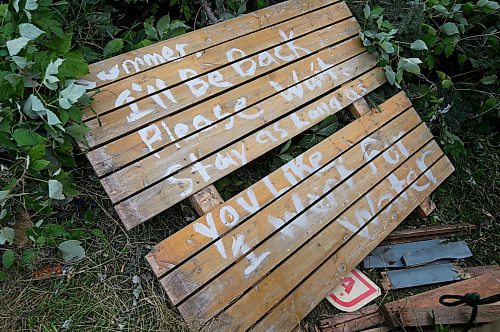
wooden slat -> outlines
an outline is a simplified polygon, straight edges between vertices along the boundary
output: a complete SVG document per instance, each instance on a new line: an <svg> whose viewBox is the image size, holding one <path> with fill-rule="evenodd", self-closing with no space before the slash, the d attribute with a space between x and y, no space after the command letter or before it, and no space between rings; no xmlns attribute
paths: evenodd
<svg viewBox="0 0 500 332"><path fill-rule="evenodd" d="M339 248L344 242L359 241L350 238L353 232L362 226L367 220L357 215L361 210L375 216L396 194L389 180L394 176L400 179L405 179L411 170L417 175L423 172L418 169L417 162L428 151L432 151L425 162L432 163L441 157L442 153L433 141L407 160L388 177L386 172L391 169L382 169L379 173L378 178L372 173L369 166L352 176L355 184L355 190L334 191L333 197L338 201L342 202L352 195L354 200L361 198L352 205L350 200L337 211L327 211L325 217L323 214L310 218L312 224L318 218L320 223L335 220L326 227L315 237L281 264L276 270L272 272L222 314L225 330L245 329L262 316L276 303L320 265L323 260ZM188 301L183 303L179 308L184 317L191 317L196 315L191 308L203 311L196 303L192 303L192 296ZM289 246L293 251L295 243L304 235L299 235L298 240L294 239L292 243L285 243L285 252ZM373 237L372 229L359 235L363 239ZM312 227L301 230L306 234L315 232ZM375 186L371 181L373 176L375 184L381 178L384 180ZM217 280L212 281L210 285L220 281L222 276L218 276ZM384 223L378 217L373 223ZM273 255L280 255L279 251L273 250ZM226 297L226 291L217 298ZM229 280L225 285L234 287ZM359 225L355 225L354 220L358 220ZM233 280L239 277L232 274ZM319 283L325 288L324 281ZM339 211L348 208L339 215ZM262 270L260 265L259 272L266 273ZM270 255L269 261L275 256ZM369 173L370 181L366 179ZM232 288L226 288L227 293ZM265 250L258 247L259 251ZM367 216L368 221L372 218ZM276 236L271 239L279 238ZM358 196L358 187L360 192Z"/></svg>
<svg viewBox="0 0 500 332"><path fill-rule="evenodd" d="M156 92L160 88L156 82L159 79L165 82L163 89L167 89L182 82L190 80L188 78L182 79L180 71L188 68L194 71L196 76L220 69L225 81L234 82L237 73L227 65L232 62L225 54L233 48L243 49L246 55L256 54L285 43L288 38L304 36L317 29L328 26L332 23L349 17L351 14L345 3L339 3L304 15L231 41L196 54L186 56L180 61L175 61L144 72L140 72L126 80L115 81L107 86L100 92L94 96L92 107L96 113L101 114L117 107L115 100L124 91L131 88L132 81L144 87L144 91L139 97L146 97ZM286 32L286 39L280 36L279 31ZM148 85L154 88L154 92L146 91ZM239 59L241 52L234 55ZM191 100L196 100L196 96L191 96ZM223 70L223 66L232 71ZM295 54L289 61L299 55ZM304 53L303 49L296 51ZM289 50L284 54L291 54ZM294 32L289 35L290 30ZM190 73L189 77L194 76Z"/></svg>
<svg viewBox="0 0 500 332"><path fill-rule="evenodd" d="M136 72L133 65L128 66L129 60L134 61L138 56L144 64L138 63L138 70L143 71L161 65L161 61L169 62L206 49L214 46L276 24L336 2L331 0L311 0L307 1L297 0L291 0L256 11L222 23L187 33L183 35L163 41L95 63L89 66L90 73L80 79L95 82L99 86L134 75ZM159 64L152 61L144 61L150 56L157 57ZM117 73L113 75L109 71L116 66ZM128 74L123 67L124 61L126 67L130 68ZM159 58L155 55L160 55L163 59ZM170 55L170 50L175 53Z"/></svg>
<svg viewBox="0 0 500 332"><path fill-rule="evenodd" d="M406 217L453 171L453 167L445 156L438 161L429 169L436 178L436 182L429 182L426 176L422 176L392 203L385 207L379 215L378 223L367 223L367 227L370 238L363 237L358 233L348 241L342 248L329 258L294 290L250 330L255 331L266 331L273 328L277 331L288 331L322 300L331 289L350 271L360 262L365 255L369 252ZM258 293L265 297L269 296L269 285L280 286L275 288L281 290L287 284L296 278L298 269L302 270L302 265L309 264L311 255L301 257L295 254L293 258L301 259L300 263L296 263L287 270L282 269L283 277L282 282L266 282L270 275L248 293ZM315 249L338 245L333 241L334 235L328 237L322 246ZM421 186L429 184L427 188L420 192L414 189L417 186ZM221 320L228 322L227 315L223 314ZM263 305L269 301L262 301ZM279 267L286 266L286 263ZM313 266L317 266L316 261Z"/></svg>
<svg viewBox="0 0 500 332"><path fill-rule="evenodd" d="M268 73L291 63L290 61L276 60L262 66L256 65L255 72L251 75L240 76L232 66L227 66L214 73L220 73L225 83L210 84L200 93L200 97L196 97L190 89L187 83L178 85L153 96L135 101L131 104L102 115L97 119L90 120L85 124L93 130L85 136L90 147L105 143L115 137L129 133L168 115L173 114L194 104L202 101L256 78L261 75ZM351 23L345 22L351 28L336 30L335 24L294 40L295 47L305 48L310 52L317 51L332 43L329 41L346 39L357 33L359 28L353 19ZM257 64L259 56L255 55L246 60L253 61ZM306 52L302 51L294 60L307 56ZM172 102L169 95L165 95L168 91L176 102ZM205 75L201 78L205 83L209 80ZM195 79L188 82L194 83L201 82ZM135 85L137 90L141 86ZM134 113L133 107L137 108ZM158 103L163 103L163 106Z"/></svg>
<svg viewBox="0 0 500 332"><path fill-rule="evenodd" d="M419 206L416 211L417 211L417 214L422 218L428 217L431 213L435 210L436 206L435 204L430 197L427 197Z"/></svg>
<svg viewBox="0 0 500 332"><path fill-rule="evenodd" d="M352 103L349 107L349 111L356 117L360 117L363 115L368 113L371 109L367 102L365 98L361 98Z"/></svg>
<svg viewBox="0 0 500 332"><path fill-rule="evenodd" d="M437 307L404 309L401 312L401 321L403 326L418 326L441 325L456 325L468 323L472 312L472 307L467 306L453 307L448 307L441 306ZM492 322L500 318L500 302L497 304L482 305L478 306L478 310L475 322L478 323L487 323Z"/></svg>
<svg viewBox="0 0 500 332"><path fill-rule="evenodd" d="M218 206L224 202L224 201L214 185L211 185L207 187L189 197L189 200L193 207L200 217L211 211Z"/></svg>
<svg viewBox="0 0 500 332"><path fill-rule="evenodd" d="M396 243L401 243L419 241L433 239L470 234L476 227L475 225L464 223L457 223L459 224L445 225L437 225L415 228L411 228L398 230L398 229L391 233L382 243L384 245Z"/></svg>
<svg viewBox="0 0 500 332"><path fill-rule="evenodd" d="M280 94L265 100L247 109L250 114L261 114L253 119L243 119L239 117L234 118L234 130L226 130L225 126L220 125L209 130L199 132L196 136L178 141L175 145L171 145L127 167L105 177L101 181L105 189L113 202L120 201L143 188L164 178L167 171L174 164L177 169L192 165L194 161L201 160L220 149L223 144L237 143L244 137L264 125L276 128L273 121L301 106L305 101L314 99L347 81L349 77L355 77L372 68L376 62L372 55L364 53L335 67L331 68L330 75L324 75L324 80L321 86L311 91L309 90L303 91L302 97L296 97L291 100L287 100ZM302 131L306 128L296 128L297 133ZM279 130L275 130L274 137L280 134ZM343 72L349 76L344 76ZM317 123L319 119L314 119ZM268 135L266 139L270 139Z"/></svg>
<svg viewBox="0 0 500 332"><path fill-rule="evenodd" d="M332 159L350 148L352 142L356 142L381 127L410 106L410 102L403 91L379 105L382 112L374 112L354 121L348 126L343 128L304 153L299 165L303 163L303 174L294 171L295 176L302 180L312 172L325 165ZM224 223L220 220L225 216L226 208L219 207L185 228L159 243L147 257L150 264L156 275L160 276L167 272L170 268L179 264L224 234L238 223ZM296 161L292 160L243 192L235 196L225 203L239 216L239 224L258 211L247 207L252 205L265 206L275 198L280 197L291 189L287 174L296 167ZM196 230L196 228L211 229L212 236L206 236ZM271 183L275 192L271 191L265 183ZM314 158L319 150L322 154L322 158ZM330 148L335 145L335 149Z"/></svg>
<svg viewBox="0 0 500 332"><path fill-rule="evenodd" d="M261 210L252 218L231 231L219 241L180 266L161 280L172 302L176 304L195 291L216 275L218 280L211 281L210 285L189 299L185 305L199 312L203 311L196 304L201 298L214 296L221 286L228 289L218 296L229 299L223 303L230 303L230 296L234 297L251 284L251 282L260 276L264 267L272 267L272 262L277 264L322 227L323 216L315 217L314 211L307 210L300 218L292 222L283 233L290 234L302 229L305 220L314 220L308 227L306 232L291 239L275 236L266 240L276 229L277 225L267 222L272 218L289 219L282 216L285 210L291 215L302 212L292 208L298 199L305 196L309 203L302 202L305 210L315 197L320 197L332 182L346 181L336 168L340 165L351 172L357 170L371 159L366 160L362 145L364 140L326 166L324 170L296 186L272 204ZM399 164L388 164L383 155L374 159L372 164L365 166L349 180L337 186L329 197L333 197L337 202L341 201L344 206L352 203L366 192L389 172ZM247 272L248 260L238 260L245 252L238 252L223 256L219 252L219 247L234 248L234 239L244 238L244 243L253 248L265 240L265 245L255 250L263 255L267 251L272 251L274 256L259 266L259 273L250 276ZM376 137L385 144L391 144L393 139L401 133L411 131L420 121L415 112L411 111L412 115L404 116L409 124L396 128L402 123L394 122L384 131L390 136L370 136L369 140ZM423 125L403 139L402 143L411 154L433 137ZM379 172L368 180L363 180L374 165ZM356 193L349 195L352 183L356 183ZM218 274L236 261L238 262L222 275ZM398 150L393 148L392 153L399 155Z"/></svg>
<svg viewBox="0 0 500 332"><path fill-rule="evenodd" d="M322 70L319 64L320 62L335 65L363 52L364 48L359 38L354 38L333 47L324 49L299 61L229 91L221 95L154 123L138 131L128 134L90 152L87 155L97 174L101 176L165 147L176 143L175 148L180 148L179 141L191 138L193 134L203 129L209 130L211 135L215 135L211 129L217 126L232 131L239 130L233 121L242 119L245 114L250 115L260 112L256 107L249 110L245 105L251 106L258 102L287 89L291 86L299 84L299 88L307 90L312 82L324 81L324 75L329 73L328 69ZM176 127L183 127L188 134L182 137L174 136ZM277 82L282 89L270 88L269 81ZM349 20L342 24L350 25L355 22ZM141 136L146 136L147 146ZM205 121L195 121L195 119L208 119ZM294 76L298 78L299 82L295 81Z"/></svg>
<svg viewBox="0 0 500 332"><path fill-rule="evenodd" d="M226 175L250 161L277 146L324 119L328 116L347 106L355 100L372 91L386 81L385 75L380 68L376 68L336 90L327 96L288 116L263 129L270 133L281 136L261 143L257 142L257 137L261 137L262 130L249 136L219 152L217 155L213 155L203 161L204 165L213 165L225 156L229 158L236 153L245 154L244 163L239 163L231 159L234 163L224 165L225 169L208 170L210 178L203 178L198 172L194 173L189 169L182 170L175 175L175 179L190 179L188 180L175 180L170 177L138 194L115 206L116 210L124 224L129 229L159 213L186 197Z"/></svg>

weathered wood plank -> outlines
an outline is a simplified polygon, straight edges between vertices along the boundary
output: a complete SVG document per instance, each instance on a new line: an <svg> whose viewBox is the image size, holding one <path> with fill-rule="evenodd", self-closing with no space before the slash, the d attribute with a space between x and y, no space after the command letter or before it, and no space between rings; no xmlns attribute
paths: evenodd
<svg viewBox="0 0 500 332"><path fill-rule="evenodd" d="M403 146L409 154L414 153L433 137L423 124L414 131L411 130L421 121L413 110L412 116L404 116L409 124L396 128L397 122L391 124L388 128L384 128L389 136L377 136L371 135L328 164L316 174L298 185L267 207L261 210L252 218L231 231L214 245L209 247L173 271L161 280L172 302L176 304L198 289L213 277L217 276L217 280L211 282L210 289L217 290L219 286L230 289L227 293L237 292L238 289L244 289L253 279L258 278L264 266L272 266L271 262L278 263L298 246L321 229L323 218L334 218L330 215L316 216L322 204L314 204L314 200L320 197L333 186L333 192L324 200L325 210L335 201L340 202L345 206L352 203L367 192L374 185L399 165L403 160L402 153L392 141L402 142L397 146ZM238 260L251 248L258 245L265 240L265 245L260 247L253 254L259 257L270 251L274 253L273 257L268 259L259 266L259 274L251 275L248 260ZM367 159L363 145L373 140L379 140L383 145L392 145L388 153L371 154ZM250 248L237 252L233 251L232 255L220 254L220 247L229 248L234 247L234 239L241 239ZM266 240L278 227L284 226L292 216L301 213L301 217L291 222L279 235ZM201 297L213 294L205 287L201 292L188 300L188 302L196 302ZM386 162L390 152L398 161L393 164ZM369 179L365 179L366 175L376 168L378 173ZM238 262L222 275L217 275L234 262ZM400 141L397 140L398 135L412 131ZM306 228L307 232L302 235L295 234ZM351 190L353 183L356 183L356 193ZM357 172L352 177L347 178L350 172ZM223 286L226 282L235 286ZM308 211L310 205L316 207ZM331 213L339 213L342 211L331 211ZM222 296L235 296L228 294Z"/></svg>
<svg viewBox="0 0 500 332"><path fill-rule="evenodd" d="M203 165L211 165L220 164L222 159L226 160L231 156L242 152L245 156L240 164L231 158L235 163L225 163L222 169L208 170L209 177L202 177L198 171L194 173L189 169L185 169L155 185L115 206L116 210L128 230L157 214L186 197L217 180L273 148L278 146L299 133L319 122L328 116L347 106L353 101L372 91L386 81L385 75L380 68L376 68L336 90L328 95L261 130L222 150L217 154L203 160L203 164L197 162L196 166L203 166L204 171L208 169ZM274 133L280 137L269 138L264 141L259 138L265 135Z"/></svg>
<svg viewBox="0 0 500 332"><path fill-rule="evenodd" d="M121 103L119 96L133 88L132 82L138 84L143 87L144 91L135 91L142 92L139 97L144 98L156 93L160 89L168 89L182 82L188 81L193 77L211 72L215 70L221 70L214 73L211 81L217 86L228 86L225 81L233 82L236 75L247 76L248 70L246 65L244 70L237 61L246 56L261 53L276 47L280 49L275 52L275 56L286 62L298 57L300 53L308 53L307 49L291 48L291 39L307 35L317 29L327 27L331 24L346 18L352 15L345 3L338 3L273 26L264 29L195 54L185 56L182 60L168 63L144 72L140 72L126 80L115 81L107 86L95 96L92 105L94 112L101 114L115 108L127 105L131 101L125 99ZM259 58L259 63L268 64L270 57ZM195 93L191 98L193 102L197 97L202 97L202 93ZM287 56L280 55L284 47L290 48L286 51ZM228 65L236 61L232 68ZM289 56L291 50L295 56ZM158 80L162 80L163 84L158 84ZM173 96L178 95L172 90ZM231 71L224 70L223 68L230 69ZM152 88L146 89L147 85Z"/></svg>
<svg viewBox="0 0 500 332"><path fill-rule="evenodd" d="M216 207L225 202L224 201L217 190L214 185L210 185L205 188L189 197L189 200L193 207L200 217L211 211Z"/></svg>
<svg viewBox="0 0 500 332"><path fill-rule="evenodd" d="M168 115L176 113L194 104L205 100L265 74L287 65L329 45L331 40L341 40L350 38L359 31L359 26L353 18L341 23L345 28L337 29L335 24L294 40L293 47L302 51L296 55L292 53L288 61L272 58L273 60L259 63L259 59L265 52L250 57L244 60L245 72L240 74L231 64L221 69L191 80L149 97L141 99L139 94L141 90L147 91L146 87L127 80L135 90L127 91L119 98L125 101L124 96L130 92L134 96L128 96L130 105L121 107L109 113L103 114L98 118L86 122L87 126L93 130L86 135L87 142L90 147L105 143L120 135L123 135L140 128ZM182 136L181 130L177 135ZM277 37L280 32L276 31Z"/></svg>
<svg viewBox="0 0 500 332"><path fill-rule="evenodd" d="M381 112L374 112L354 121L348 126L343 128L304 153L301 162L297 164L295 160L289 162L249 188L226 202L238 216L238 223L227 223L225 216L228 209L220 207L156 245L154 250L146 257L156 275L160 276L167 272L171 266L176 266L228 231L233 227L255 214L257 210L249 207L254 206L260 207L265 206L275 198L280 197L291 189L292 183L288 179L288 175L291 171L300 181L317 169L324 166L332 159L350 148L352 142L357 142L366 136L379 130L386 123L393 121L402 121L394 118L409 107L410 103L404 92L400 92L380 105ZM322 158L315 158L318 151L322 154ZM205 233L200 230L210 230ZM299 171L295 171L299 165ZM335 145L335 149L330 148Z"/></svg>
<svg viewBox="0 0 500 332"><path fill-rule="evenodd" d="M449 307L439 306L440 307L420 308L410 308L401 310L401 322L404 327L411 326L447 325L458 325L468 323L472 312L472 307L466 306ZM487 323L492 322L500 317L500 301L498 304L482 305L478 306L478 310L475 322L478 323Z"/></svg>
<svg viewBox="0 0 500 332"><path fill-rule="evenodd" d="M362 54L332 68L328 74L324 74L318 86L314 89L304 91L299 95L287 100L280 93L252 106L245 111L252 114L260 114L250 119L244 119L237 117L233 119L234 130L227 130L225 126L214 126L209 130L200 131L196 136L180 140L174 145L170 145L147 157L102 179L101 182L113 202L120 201L143 188L164 178L173 164L178 169L191 165L196 161L201 160L220 149L222 144L236 143L249 134L265 125L271 126L276 134L270 136L269 131L256 135L256 141L261 142L268 140L272 140L274 136L283 134L276 126L273 121L301 106L305 100L311 100L316 98L345 82L351 77L355 77L373 68L377 60L367 53ZM304 130L303 128L294 128L298 133Z"/></svg>
<svg viewBox="0 0 500 332"><path fill-rule="evenodd" d="M414 176L421 173L416 161L428 154L426 162L432 163L442 155L435 142L431 142L392 173L391 177L383 178L401 163L403 158L393 165L384 160L383 155L372 162L379 171L375 174L371 173L371 166L366 166L323 198L314 204L297 218L288 223L283 222L278 234L271 237L257 247L250 251L253 257L266 257L257 263L247 254L248 259L240 260L180 305L178 309L184 317L195 318L205 322L234 300L273 268L285 260L287 269L279 267L280 271L293 274L290 280L282 280L284 276L280 274L276 277L272 277L265 282L266 294L262 292L261 286L257 285L261 297L242 297L243 301L225 312L240 329L245 330L241 325L254 322L269 309L275 299L288 289L281 282L298 283L317 267L329 252L333 244L335 250L351 236L366 220L358 214L365 210L367 214L376 214L379 207L374 206L378 200L380 208L392 198L388 193L391 187L390 178L405 178L411 169ZM238 234L244 234L249 247L258 244L249 236L247 241L247 230L242 228ZM268 223L262 222L255 228L265 236ZM371 232L363 231L360 236L371 238ZM275 289L267 289L269 284L280 285ZM298 252L294 250L308 241ZM269 220L269 218L256 218L255 220ZM232 326L227 330L235 330L237 326ZM354 220L358 220L359 226L355 226ZM205 301L217 297L217 301ZM274 215L282 216L277 212L273 211ZM251 223L246 221L241 227ZM186 283L192 279L185 277ZM325 245L329 240L331 245ZM353 186L349 191L349 184ZM225 314L223 320L227 322ZM428 155L430 150L434 152Z"/></svg>
<svg viewBox="0 0 500 332"><path fill-rule="evenodd" d="M155 151L176 143L182 139L192 138L193 134L201 130L212 130L216 125L228 130L237 130L234 119L244 119L251 120L258 111L249 112L247 107L298 84L298 89L306 89L312 87L311 83L320 82L321 74L331 69L321 69L320 63L335 65L363 52L364 48L359 38L354 38L340 44L333 48L327 48L294 63L231 90L221 95L149 125L143 128L113 141L86 154L99 177L120 168ZM179 137L174 135L177 128L184 128L185 136ZM270 89L269 81L275 83L280 87ZM175 146L180 148L180 144Z"/></svg>
<svg viewBox="0 0 500 332"><path fill-rule="evenodd" d="M444 225L437 225L397 230L393 231L387 238L382 241L381 245L410 242L420 241L460 235L469 234L477 227L475 225L464 223L458 223L460 224Z"/></svg>
<svg viewBox="0 0 500 332"><path fill-rule="evenodd" d="M428 217L436 208L436 206L435 204L430 197L427 197L417 209L416 211L418 215L422 218Z"/></svg>
<svg viewBox="0 0 500 332"><path fill-rule="evenodd" d="M256 324L251 331L266 331L270 328L280 331L288 331L322 300L331 288L335 286L343 277L363 259L364 255L370 251L405 218L453 171L453 167L446 157L442 157L438 162L431 166L430 171L435 176L436 182L429 182L426 176L420 176L412 185L393 201L383 209L379 215L378 223L371 222L366 225L370 238L363 237L358 233L343 245L342 249L323 262L321 266L310 275L284 299ZM251 293L260 293L266 297L270 290L266 287L275 282L266 282L274 273L286 265L288 260L241 298ZM297 266L288 266L288 271L282 270L283 278L278 288L282 289L287 284L295 281ZM295 255L291 258L302 259L300 265L309 264L311 255L302 257ZM325 245L338 245L329 237ZM428 184L426 190L420 191L414 190ZM223 314L221 318L224 322L228 322L228 316ZM268 301L263 301L259 304L268 304ZM315 251L324 247L316 247ZM332 271L339 271L333 275ZM429 175L429 171L423 174ZM279 296L275 301L280 300Z"/></svg>
<svg viewBox="0 0 500 332"><path fill-rule="evenodd" d="M320 319L316 324L317 327L320 332L352 332L363 331L374 326L382 324L385 322L385 318L379 310L379 305L375 304L364 307L359 310L354 312L337 314L330 317Z"/></svg>
<svg viewBox="0 0 500 332"><path fill-rule="evenodd" d="M371 109L367 102L365 98L361 98L350 104L348 108L351 113L356 117L360 117L363 115L368 113Z"/></svg>
<svg viewBox="0 0 500 332"><path fill-rule="evenodd" d="M404 309L435 307L440 306L439 299L442 295L449 294L462 294L478 292L482 298L484 298L497 294L500 287L500 270L477 277L458 282L432 290L388 303L384 304L387 314L387 318L391 321L394 326L400 326L399 316L399 312Z"/></svg>
<svg viewBox="0 0 500 332"><path fill-rule="evenodd" d="M95 63L89 66L90 73L80 79L95 82L97 87L134 75L138 72L162 65L164 63L181 59L186 56L245 35L318 9L324 6L330 5L339 1L325 0L313 0L307 1L291 0L247 14L225 22L187 33L183 35L163 41Z"/></svg>

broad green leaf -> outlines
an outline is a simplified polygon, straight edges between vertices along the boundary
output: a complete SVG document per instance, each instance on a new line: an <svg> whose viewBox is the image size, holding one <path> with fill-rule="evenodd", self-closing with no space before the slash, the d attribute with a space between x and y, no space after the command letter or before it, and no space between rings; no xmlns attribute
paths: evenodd
<svg viewBox="0 0 500 332"><path fill-rule="evenodd" d="M10 56L18 55L17 54L28 44L29 40L30 39L23 37L19 37L19 38L7 41L6 44Z"/></svg>
<svg viewBox="0 0 500 332"><path fill-rule="evenodd" d="M144 25L145 32L147 37L150 39L156 40L158 39L158 35L156 30L154 26L149 23L145 22Z"/></svg>
<svg viewBox="0 0 500 332"><path fill-rule="evenodd" d="M364 9L363 7L364 18L367 19L370 17L371 10L368 4L365 4Z"/></svg>
<svg viewBox="0 0 500 332"><path fill-rule="evenodd" d="M22 37L26 38L30 40L33 40L39 37L40 35L45 33L45 32L34 25L30 23L21 23L23 24L19 24L19 31Z"/></svg>
<svg viewBox="0 0 500 332"><path fill-rule="evenodd" d="M47 110L46 114L47 116L47 123L50 125L57 125L61 124L61 122L57 115L52 112L53 111ZM64 132L64 128L60 127L60 130L61 128Z"/></svg>
<svg viewBox="0 0 500 332"><path fill-rule="evenodd" d="M0 203L4 203L2 202L6 201L8 194L9 196L10 191L8 190L0 190Z"/></svg>
<svg viewBox="0 0 500 332"><path fill-rule="evenodd" d="M496 11L496 10L500 9L500 6L498 2L494 1L488 1L488 2L485 7L490 10L492 11Z"/></svg>
<svg viewBox="0 0 500 332"><path fill-rule="evenodd" d="M46 154L46 150L44 145L35 145L37 146L33 146L29 151L28 154L31 162L42 159L45 155Z"/></svg>
<svg viewBox="0 0 500 332"><path fill-rule="evenodd" d="M497 79L497 75L493 74L493 75L486 76L481 79L481 83L487 85L493 84Z"/></svg>
<svg viewBox="0 0 500 332"><path fill-rule="evenodd" d="M62 252L65 262L69 262L76 261L83 259L85 256L85 252L84 248L80 245L81 243L80 241L74 240L69 240L62 242L58 247L58 249Z"/></svg>
<svg viewBox="0 0 500 332"><path fill-rule="evenodd" d="M58 77L74 78L79 77L85 75L89 73L88 65L87 64L81 53L74 51L68 53L64 56L65 60L59 68Z"/></svg>
<svg viewBox="0 0 500 332"><path fill-rule="evenodd" d="M385 74L388 81L391 85L394 85L395 81L396 74L390 66L385 66L387 67L384 67Z"/></svg>
<svg viewBox="0 0 500 332"><path fill-rule="evenodd" d="M425 42L419 39L415 41L410 45L411 49L419 51L426 50L428 50L428 48Z"/></svg>
<svg viewBox="0 0 500 332"><path fill-rule="evenodd" d="M36 96L32 94L27 98L23 108L23 112L31 118L35 118L38 116L42 116L46 115L48 110L44 105L40 99Z"/></svg>
<svg viewBox="0 0 500 332"><path fill-rule="evenodd" d="M30 164L29 168L35 171L40 171L44 169L48 166L50 165L50 161L44 160L36 160Z"/></svg>
<svg viewBox="0 0 500 332"><path fill-rule="evenodd" d="M0 245L3 245L8 242L11 244L13 244L15 233L14 229L9 227L2 227L4 228L0 229Z"/></svg>
<svg viewBox="0 0 500 332"><path fill-rule="evenodd" d="M69 109L72 105L78 101L78 99L84 95L86 91L86 89L83 85L79 85L72 82L67 86L67 87L60 92L59 105L64 109Z"/></svg>
<svg viewBox="0 0 500 332"><path fill-rule="evenodd" d="M381 46L387 53L391 54L395 52L395 50L394 46L391 42L385 41L384 41Z"/></svg>
<svg viewBox="0 0 500 332"><path fill-rule="evenodd" d="M38 145L43 143L47 140L46 139L37 133L32 131L33 130L23 129L19 128L14 131L13 135L12 135L18 146L31 146Z"/></svg>
<svg viewBox="0 0 500 332"><path fill-rule="evenodd" d="M2 262L3 266L7 269L11 268L13 265L15 261L15 255L13 250L12 249L8 249L3 253Z"/></svg>
<svg viewBox="0 0 500 332"><path fill-rule="evenodd" d="M170 17L168 14L159 19L156 25L156 29L162 38L168 33L171 28L170 27Z"/></svg>
<svg viewBox="0 0 500 332"><path fill-rule="evenodd" d="M433 5L435 6L431 7L439 13L446 16L446 15L450 14L448 10L443 5L439 4L440 5Z"/></svg>
<svg viewBox="0 0 500 332"><path fill-rule="evenodd" d="M459 32L458 28L456 24L451 22L448 22L442 25L442 27L443 31L448 35L452 35L459 34Z"/></svg>
<svg viewBox="0 0 500 332"><path fill-rule="evenodd" d="M24 8L29 11L32 11L37 9L38 7L38 3L37 5L38 0L26 0L25 6Z"/></svg>
<svg viewBox="0 0 500 332"><path fill-rule="evenodd" d="M21 258L21 264L25 265L28 264L32 263L35 259L37 255L36 256L36 252L32 249L26 249L23 253L23 254Z"/></svg>
<svg viewBox="0 0 500 332"><path fill-rule="evenodd" d="M105 46L103 52L103 56L106 58L119 52L124 47L124 43L122 39L118 38L119 39L114 39L108 42Z"/></svg>
<svg viewBox="0 0 500 332"><path fill-rule="evenodd" d="M57 82L59 82L59 79L54 75L57 75L59 66L64 62L64 59L58 58L57 60L53 61L50 62L45 72L44 78L42 83L48 88L51 90L56 90L57 88Z"/></svg>
<svg viewBox="0 0 500 332"><path fill-rule="evenodd" d="M12 56L11 58L14 62L20 69L24 69L28 66L34 63L35 62L27 61L28 60L24 57L18 56Z"/></svg>
<svg viewBox="0 0 500 332"><path fill-rule="evenodd" d="M65 197L63 193L63 187L62 183L55 179L52 179L48 181L49 196L49 198L58 200L62 200L66 198Z"/></svg>
<svg viewBox="0 0 500 332"><path fill-rule="evenodd" d="M453 82L451 80L447 79L446 79L441 82L442 86L446 89L451 89L453 86Z"/></svg>

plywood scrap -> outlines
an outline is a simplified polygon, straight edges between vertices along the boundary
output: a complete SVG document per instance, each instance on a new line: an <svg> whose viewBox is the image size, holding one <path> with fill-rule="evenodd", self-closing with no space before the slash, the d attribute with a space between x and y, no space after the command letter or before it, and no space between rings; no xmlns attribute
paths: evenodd
<svg viewBox="0 0 500 332"><path fill-rule="evenodd" d="M318 330L322 332L353 332L365 330L385 323L385 319L383 315L379 310L379 305L370 305L354 312L334 315L330 317L324 318L318 321L316 325Z"/></svg>
<svg viewBox="0 0 500 332"><path fill-rule="evenodd" d="M418 326L441 325L453 325L468 324L472 311L472 307L468 306L447 307L441 306L439 307L404 309L400 312L401 316L401 322L403 326ZM488 323L500 318L500 303L497 304L483 305L478 306L478 312L476 318L476 323Z"/></svg>
<svg viewBox="0 0 500 332"><path fill-rule="evenodd" d="M401 318L401 313L410 314L417 308L431 308L440 307L439 299L442 295L449 294L458 294L462 295L468 293L479 293L482 299L499 293L500 287L500 270L485 274L478 277L454 283L402 299L388 303L383 306L387 320L394 326L402 326ZM416 318L404 318L415 320Z"/></svg>
<svg viewBox="0 0 500 332"><path fill-rule="evenodd" d="M458 223L451 225L438 225L415 228L399 229L392 232L387 238L382 241L381 245L410 242L427 240L455 236L470 234L476 227L475 225L464 223Z"/></svg>
<svg viewBox="0 0 500 332"><path fill-rule="evenodd" d="M457 242L451 242L447 243L443 242L439 243L436 247L420 249L420 250L403 254L402 259L405 265L409 267L426 264L429 263L444 259L462 259L473 256L465 241L459 241Z"/></svg>

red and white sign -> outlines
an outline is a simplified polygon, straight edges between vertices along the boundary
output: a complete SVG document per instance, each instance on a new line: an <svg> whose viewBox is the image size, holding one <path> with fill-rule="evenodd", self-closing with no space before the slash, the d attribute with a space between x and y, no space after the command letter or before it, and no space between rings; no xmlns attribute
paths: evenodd
<svg viewBox="0 0 500 332"><path fill-rule="evenodd" d="M355 269L343 279L327 296L327 300L340 310L347 312L351 312L359 309L376 298L381 295L381 291L379 287L358 270Z"/></svg>

